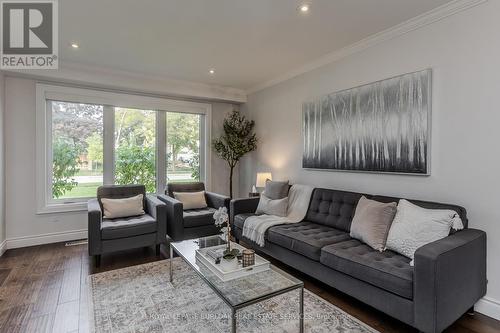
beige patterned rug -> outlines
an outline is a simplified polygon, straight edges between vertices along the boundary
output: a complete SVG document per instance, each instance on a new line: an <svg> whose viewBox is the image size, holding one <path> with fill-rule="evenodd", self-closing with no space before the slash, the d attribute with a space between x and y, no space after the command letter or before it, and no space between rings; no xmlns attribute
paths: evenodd
<svg viewBox="0 0 500 333"><path fill-rule="evenodd" d="M174 265L174 283L169 282L169 259L96 274L90 276L91 307L90 312L93 317L94 332L193 332L197 333L212 332L230 332L230 309L179 257ZM237 332L298 332L298 291L293 291L238 311ZM306 290L304 291L305 332L323 333L332 332L375 333L376 331L328 302Z"/></svg>

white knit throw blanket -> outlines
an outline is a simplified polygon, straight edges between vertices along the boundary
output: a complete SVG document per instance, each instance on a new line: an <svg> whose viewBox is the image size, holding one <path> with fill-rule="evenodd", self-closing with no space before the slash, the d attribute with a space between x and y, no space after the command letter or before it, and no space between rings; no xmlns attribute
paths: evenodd
<svg viewBox="0 0 500 333"><path fill-rule="evenodd" d="M283 217L272 215L266 215L250 216L245 220L243 228L243 236L253 241L262 247L265 246L265 242L264 235L268 228L277 225L282 224L297 223L302 221L306 215L313 189L312 187L305 185L295 184L291 186L289 193L289 199L287 212L287 216Z"/></svg>

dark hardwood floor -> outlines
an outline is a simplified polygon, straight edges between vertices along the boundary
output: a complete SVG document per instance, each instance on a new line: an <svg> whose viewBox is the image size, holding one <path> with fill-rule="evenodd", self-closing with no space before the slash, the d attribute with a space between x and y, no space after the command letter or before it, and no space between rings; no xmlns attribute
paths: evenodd
<svg viewBox="0 0 500 333"><path fill-rule="evenodd" d="M89 328L87 275L95 273L163 259L156 256L153 248L132 250L103 256L100 270L93 268L91 258L87 257L87 245L67 246L61 243L9 250L0 258L0 332L88 332ZM417 331L365 305L346 295L341 293L281 264L276 264L305 281L306 288L348 312L381 332L417 332ZM500 332L500 322L480 314L465 315L445 332L478 333Z"/></svg>

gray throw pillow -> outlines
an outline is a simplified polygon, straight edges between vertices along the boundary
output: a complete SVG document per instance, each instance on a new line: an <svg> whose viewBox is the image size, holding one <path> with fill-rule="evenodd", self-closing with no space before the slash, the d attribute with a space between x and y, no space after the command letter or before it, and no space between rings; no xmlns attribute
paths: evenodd
<svg viewBox="0 0 500 333"><path fill-rule="evenodd" d="M354 217L353 218L350 231L350 236L362 241L374 249L382 252L385 247L389 231L397 210L397 205L395 202L387 203L382 203L374 200L370 200L363 196L360 199L356 208Z"/></svg>
<svg viewBox="0 0 500 333"><path fill-rule="evenodd" d="M289 181L278 181L266 180L266 183L264 192L266 197L272 200L282 199L288 196L289 186Z"/></svg>

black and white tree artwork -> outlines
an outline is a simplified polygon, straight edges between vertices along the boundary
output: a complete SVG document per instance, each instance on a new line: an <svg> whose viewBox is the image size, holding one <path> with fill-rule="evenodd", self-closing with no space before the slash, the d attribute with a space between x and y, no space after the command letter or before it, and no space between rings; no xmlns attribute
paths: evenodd
<svg viewBox="0 0 500 333"><path fill-rule="evenodd" d="M421 174L425 175L429 174L428 166L430 121L431 113L431 69L392 78L323 96L303 104L303 167L313 169Z"/></svg>

